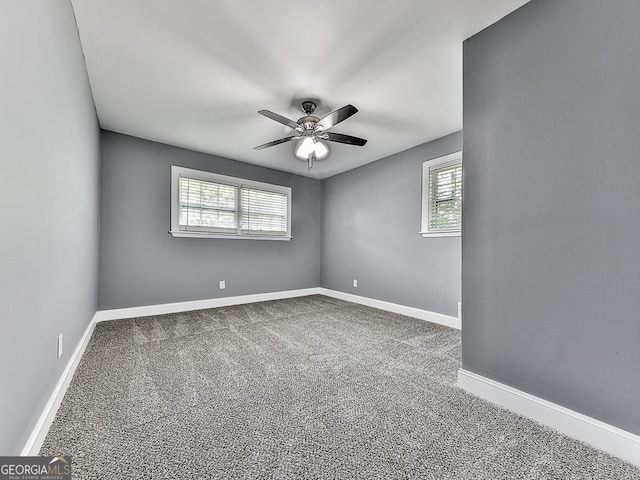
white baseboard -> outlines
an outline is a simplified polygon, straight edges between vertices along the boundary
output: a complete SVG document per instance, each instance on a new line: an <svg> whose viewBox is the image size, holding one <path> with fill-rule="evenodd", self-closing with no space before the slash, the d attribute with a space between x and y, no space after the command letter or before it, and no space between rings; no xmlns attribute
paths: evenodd
<svg viewBox="0 0 640 480"><path fill-rule="evenodd" d="M96 319L95 314L72 354L53 391L24 447L21 452L21 456L34 456L38 455L39 451L53 421L64 396L91 336L95 326Z"/></svg>
<svg viewBox="0 0 640 480"><path fill-rule="evenodd" d="M94 320L98 322L119 319L166 314L251 303L320 294L347 301L357 303L443 325L453 328L460 329L461 325L460 319L430 311L355 295L319 287L312 288L228 297L153 305L98 311Z"/></svg>
<svg viewBox="0 0 640 480"><path fill-rule="evenodd" d="M333 290L324 288L319 288L319 293L328 296L351 302L356 303L391 312L439 324L460 330L462 321L458 318L430 311L388 302L371 298Z"/></svg>
<svg viewBox="0 0 640 480"><path fill-rule="evenodd" d="M100 322L110 320L148 316L182 312L227 306L283 299L317 294L321 294L318 287L312 288L238 296L162 304L107 310L96 311L96 321Z"/></svg>
<svg viewBox="0 0 640 480"><path fill-rule="evenodd" d="M631 463L640 466L640 436L631 433L532 395L461 368L458 373L458 386L471 393L559 431L569 436Z"/></svg>

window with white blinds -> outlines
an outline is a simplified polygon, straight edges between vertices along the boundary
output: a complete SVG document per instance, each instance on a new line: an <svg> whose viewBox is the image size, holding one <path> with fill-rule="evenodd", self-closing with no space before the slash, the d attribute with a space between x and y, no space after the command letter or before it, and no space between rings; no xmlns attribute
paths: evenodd
<svg viewBox="0 0 640 480"><path fill-rule="evenodd" d="M287 230L288 217L287 213L288 195L284 193L269 191L249 187L241 189L241 222L242 232L246 234L260 234L264 233L271 234L275 233L280 234L286 234Z"/></svg>
<svg viewBox="0 0 640 480"><path fill-rule="evenodd" d="M191 236L221 238L290 239L291 188L258 182L179 167L172 165L172 201L171 234L175 236Z"/></svg>
<svg viewBox="0 0 640 480"><path fill-rule="evenodd" d="M179 230L185 231L229 233L237 233L238 213L238 190L236 186L219 183L215 183L198 179L180 176L179 181Z"/></svg>
<svg viewBox="0 0 640 480"><path fill-rule="evenodd" d="M423 162L423 185L422 228L420 233L424 236L453 236L460 235L462 218L462 183L463 179L462 166L462 155L460 151L446 156Z"/></svg>

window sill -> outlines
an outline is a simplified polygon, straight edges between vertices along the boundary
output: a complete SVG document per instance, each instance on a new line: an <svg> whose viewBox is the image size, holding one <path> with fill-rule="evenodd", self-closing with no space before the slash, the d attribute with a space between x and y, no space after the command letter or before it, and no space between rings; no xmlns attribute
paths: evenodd
<svg viewBox="0 0 640 480"><path fill-rule="evenodd" d="M421 230L420 234L423 238L440 237L458 237L462 236L460 231L448 232L422 232Z"/></svg>
<svg viewBox="0 0 640 480"><path fill-rule="evenodd" d="M200 233L180 231L168 231L174 237L208 238L223 239L227 239L260 240L267 240L288 241L293 238L290 236L271 236L249 235L226 234L204 233Z"/></svg>

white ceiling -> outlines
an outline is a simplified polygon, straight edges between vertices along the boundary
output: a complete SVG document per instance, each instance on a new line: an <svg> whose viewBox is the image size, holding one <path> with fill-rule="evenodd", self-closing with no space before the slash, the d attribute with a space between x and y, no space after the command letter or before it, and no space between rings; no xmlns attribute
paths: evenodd
<svg viewBox="0 0 640 480"><path fill-rule="evenodd" d="M72 0L101 128L316 178L325 178L462 129L462 41L516 9L529 0L157 0ZM256 152L252 147L290 134L291 129L257 114L257 110L266 109L296 120L303 115L295 101L309 96L321 99L317 116L350 103L360 111L331 130L369 139L364 148L330 142L331 154L308 171L305 162L294 158L294 141Z"/></svg>

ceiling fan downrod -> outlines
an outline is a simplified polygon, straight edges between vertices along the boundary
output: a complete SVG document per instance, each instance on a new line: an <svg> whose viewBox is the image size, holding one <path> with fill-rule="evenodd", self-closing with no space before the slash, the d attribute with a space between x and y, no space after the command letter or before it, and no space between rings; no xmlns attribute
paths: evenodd
<svg viewBox="0 0 640 480"><path fill-rule="evenodd" d="M302 102L302 108L305 113L307 116L311 115L315 112L316 108L316 103L310 100L307 100Z"/></svg>

